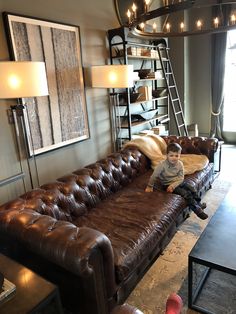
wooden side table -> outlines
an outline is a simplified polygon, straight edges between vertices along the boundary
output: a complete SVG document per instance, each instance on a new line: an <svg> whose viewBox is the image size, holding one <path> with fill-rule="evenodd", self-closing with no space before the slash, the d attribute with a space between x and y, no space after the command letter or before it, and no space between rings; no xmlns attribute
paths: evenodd
<svg viewBox="0 0 236 314"><path fill-rule="evenodd" d="M57 286L49 282L35 273L29 269L7 257L1 254L0 255L0 271L3 273L4 277L16 285L16 292L11 296L4 301L0 303L0 314L13 314L40 313L41 310L45 310L51 303L55 309L54 313L63 314L59 293Z"/></svg>

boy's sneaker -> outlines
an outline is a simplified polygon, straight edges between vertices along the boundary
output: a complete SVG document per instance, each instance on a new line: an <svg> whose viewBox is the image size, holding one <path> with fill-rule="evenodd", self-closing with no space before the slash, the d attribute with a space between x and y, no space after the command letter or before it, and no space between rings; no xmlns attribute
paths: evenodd
<svg viewBox="0 0 236 314"><path fill-rule="evenodd" d="M204 202L199 204L202 210L204 210L207 206L208 205Z"/></svg>
<svg viewBox="0 0 236 314"><path fill-rule="evenodd" d="M181 310L183 306L183 302L180 296L175 293L171 293L173 294L170 294L167 300L166 305L166 314L180 314Z"/></svg>
<svg viewBox="0 0 236 314"><path fill-rule="evenodd" d="M203 211L201 207L197 207L194 211L197 216L201 219L204 220L208 218L208 215Z"/></svg>

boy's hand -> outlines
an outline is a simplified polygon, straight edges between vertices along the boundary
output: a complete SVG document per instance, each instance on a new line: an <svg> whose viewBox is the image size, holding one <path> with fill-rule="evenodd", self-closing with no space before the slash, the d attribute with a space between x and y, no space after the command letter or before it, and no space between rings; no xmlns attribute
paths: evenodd
<svg viewBox="0 0 236 314"><path fill-rule="evenodd" d="M169 193L172 193L174 189L172 186L168 186L166 191Z"/></svg>
<svg viewBox="0 0 236 314"><path fill-rule="evenodd" d="M145 192L153 192L153 187L151 187L147 186L145 190Z"/></svg>

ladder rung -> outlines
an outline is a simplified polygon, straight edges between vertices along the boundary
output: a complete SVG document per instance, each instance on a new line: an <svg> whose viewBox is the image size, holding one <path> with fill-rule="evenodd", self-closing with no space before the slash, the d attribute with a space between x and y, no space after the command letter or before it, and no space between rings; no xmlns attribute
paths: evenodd
<svg viewBox="0 0 236 314"><path fill-rule="evenodd" d="M168 107L168 105L158 105L158 107L161 107L159 108L164 107Z"/></svg>
<svg viewBox="0 0 236 314"><path fill-rule="evenodd" d="M170 48L168 47L157 47L161 50L170 50Z"/></svg>
<svg viewBox="0 0 236 314"><path fill-rule="evenodd" d="M171 118L168 118L161 120L161 124L168 122L170 119Z"/></svg>
<svg viewBox="0 0 236 314"><path fill-rule="evenodd" d="M159 47L159 52L162 69L167 87L171 105L173 112L175 116L175 120L179 135L183 134L188 135L187 129L186 126L184 119L183 112L180 99L178 93L177 87L171 63L169 54L167 48L168 47ZM167 123L168 120L169 122L169 118L161 120L161 123ZM168 62L164 64L163 65L164 61ZM166 58L164 56L165 54Z"/></svg>

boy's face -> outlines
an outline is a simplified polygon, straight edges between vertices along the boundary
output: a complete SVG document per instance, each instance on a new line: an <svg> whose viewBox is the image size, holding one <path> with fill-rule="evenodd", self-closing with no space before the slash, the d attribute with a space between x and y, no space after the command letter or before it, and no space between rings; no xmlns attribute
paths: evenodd
<svg viewBox="0 0 236 314"><path fill-rule="evenodd" d="M174 152L170 151L167 155L167 159L171 164L175 165L180 158L181 153L180 151L178 152Z"/></svg>

